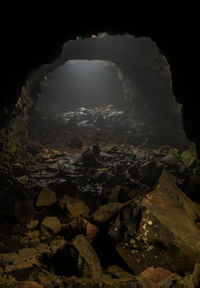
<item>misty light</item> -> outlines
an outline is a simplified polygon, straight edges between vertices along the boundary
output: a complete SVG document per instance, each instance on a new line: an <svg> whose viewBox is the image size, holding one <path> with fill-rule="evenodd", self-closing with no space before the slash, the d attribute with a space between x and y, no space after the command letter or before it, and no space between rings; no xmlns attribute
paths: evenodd
<svg viewBox="0 0 200 288"><path fill-rule="evenodd" d="M123 92L121 79L115 64L107 61L95 60L69 60L55 71L47 76L41 84L42 88L41 95L38 104L41 108L47 111L59 109L57 110L62 111L82 106L86 107L103 106L120 103L122 105Z"/></svg>

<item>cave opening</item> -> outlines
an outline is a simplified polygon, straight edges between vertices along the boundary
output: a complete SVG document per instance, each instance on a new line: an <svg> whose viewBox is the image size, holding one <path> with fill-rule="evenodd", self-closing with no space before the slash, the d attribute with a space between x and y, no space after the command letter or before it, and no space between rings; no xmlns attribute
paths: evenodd
<svg viewBox="0 0 200 288"><path fill-rule="evenodd" d="M151 39L144 37L138 38L128 35L108 35L104 33L89 38L72 40L65 44L61 55L53 63L44 65L36 71L30 72L13 115L10 131L17 131L6 144L13 154L10 167L11 171L6 182L1 184L6 187L0 216L4 219L9 216L11 222L6 230L18 237L1 237L1 255L3 263L0 267L10 275L21 275L35 279L41 283L47 278L58 282L57 276L76 276L86 278L99 279L101 275L110 279L132 278L149 267L159 266L182 275L192 271L199 256L199 249L194 248L183 232L187 230L197 240L199 236L199 211L195 205L200 202L200 167L194 143L189 142L183 130L181 116L181 105L176 102L172 91L170 67L165 58ZM185 252L184 246L196 251L192 254ZM20 150L19 156L15 158L15 149L19 146ZM9 246L10 259L6 254L5 245ZM19 271L15 264L23 261ZM171 215L177 219L173 223ZM186 221L180 223L182 216ZM31 253L37 261L30 258ZM180 243L175 240L180 237Z"/></svg>

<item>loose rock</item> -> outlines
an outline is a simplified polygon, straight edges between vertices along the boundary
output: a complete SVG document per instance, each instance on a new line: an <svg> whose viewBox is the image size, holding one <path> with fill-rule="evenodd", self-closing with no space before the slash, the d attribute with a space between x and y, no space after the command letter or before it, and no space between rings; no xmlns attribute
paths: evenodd
<svg viewBox="0 0 200 288"><path fill-rule="evenodd" d="M89 209L87 205L82 201L79 199L78 199L68 196L65 195L59 203L60 203L60 207L64 210L66 208L69 212L71 216L71 217L76 216L83 215L87 215L89 213Z"/></svg>
<svg viewBox="0 0 200 288"><path fill-rule="evenodd" d="M57 201L56 197L55 192L48 188L49 187L44 187L40 192L36 203L36 207L49 206L53 205Z"/></svg>
<svg viewBox="0 0 200 288"><path fill-rule="evenodd" d="M58 218L56 217L45 217L41 224L41 228L42 232L46 234L46 233L50 232L51 233L55 233L55 234L59 232L61 229L61 224Z"/></svg>
<svg viewBox="0 0 200 288"><path fill-rule="evenodd" d="M85 236L81 235L78 235L73 242L73 244L78 251L84 262L85 262L83 270L83 273L86 278L99 279L102 277L102 269L100 263L100 261L96 253L93 248L88 241Z"/></svg>

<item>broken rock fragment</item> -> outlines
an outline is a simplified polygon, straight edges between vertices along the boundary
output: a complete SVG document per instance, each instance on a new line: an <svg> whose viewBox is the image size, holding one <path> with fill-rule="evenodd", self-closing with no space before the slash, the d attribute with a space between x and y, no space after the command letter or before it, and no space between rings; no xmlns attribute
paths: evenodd
<svg viewBox="0 0 200 288"><path fill-rule="evenodd" d="M55 192L47 187L44 187L40 192L36 203L36 207L49 206L53 205L57 201L56 197Z"/></svg>
<svg viewBox="0 0 200 288"><path fill-rule="evenodd" d="M79 253L81 257L79 261L80 265L82 266L81 269L84 277L95 279L100 279L102 276L102 270L101 266L100 261L95 251L85 236L80 234L79 236L78 234L73 242L74 247L76 248ZM83 263L80 262L84 261L83 262Z"/></svg>

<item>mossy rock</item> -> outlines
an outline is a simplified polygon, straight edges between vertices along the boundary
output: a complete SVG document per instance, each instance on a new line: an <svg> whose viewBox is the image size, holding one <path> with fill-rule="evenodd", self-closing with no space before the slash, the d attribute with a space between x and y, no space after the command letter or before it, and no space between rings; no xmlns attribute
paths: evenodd
<svg viewBox="0 0 200 288"><path fill-rule="evenodd" d="M181 154L181 158L184 165L188 168L194 168L195 165L197 160L196 155L194 155L191 151L187 150L186 150Z"/></svg>

